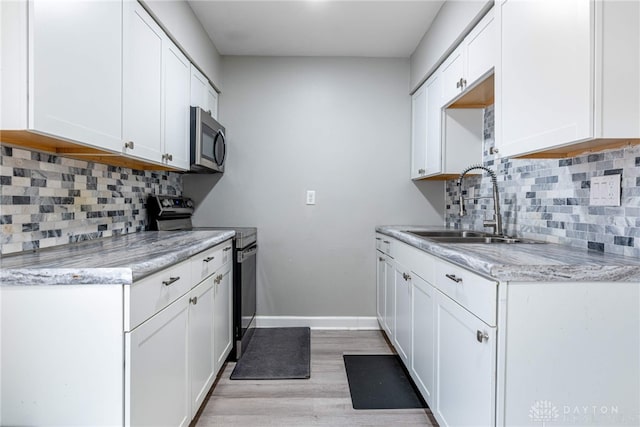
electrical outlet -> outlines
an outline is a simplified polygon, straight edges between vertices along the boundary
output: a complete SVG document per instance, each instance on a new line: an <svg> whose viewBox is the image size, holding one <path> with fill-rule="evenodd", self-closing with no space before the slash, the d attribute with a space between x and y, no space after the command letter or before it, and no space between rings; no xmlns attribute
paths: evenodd
<svg viewBox="0 0 640 427"><path fill-rule="evenodd" d="M595 177L591 178L590 191L590 205L595 206L620 206L621 192L621 174L616 174L614 175L610 175Z"/></svg>
<svg viewBox="0 0 640 427"><path fill-rule="evenodd" d="M307 190L306 195L306 204L309 205L315 205L316 203L316 194L315 190Z"/></svg>

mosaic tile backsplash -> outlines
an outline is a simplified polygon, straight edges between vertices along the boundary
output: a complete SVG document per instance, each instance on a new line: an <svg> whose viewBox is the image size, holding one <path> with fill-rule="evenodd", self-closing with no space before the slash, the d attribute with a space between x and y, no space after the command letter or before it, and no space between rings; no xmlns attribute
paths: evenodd
<svg viewBox="0 0 640 427"><path fill-rule="evenodd" d="M99 238L142 231L147 228L146 197L150 193L182 195L182 177L179 173L142 171L67 158L46 153L1 145L0 150L0 224L2 231L0 238L0 253L6 254Z"/></svg>
<svg viewBox="0 0 640 427"><path fill-rule="evenodd" d="M531 238L604 252L640 257L640 146L605 151L564 159L500 159L489 153L494 144L494 111L492 106L485 110L484 127L483 164L497 172L500 203L505 231L509 235ZM466 201L467 216L459 217L458 191L457 180L446 181L446 203L445 222L450 227L483 230L482 220L492 218L493 208L491 179L485 174L481 176L465 176L462 190L464 196L470 187L474 188L474 197L484 198ZM590 181L593 176L621 174L621 206L590 206Z"/></svg>

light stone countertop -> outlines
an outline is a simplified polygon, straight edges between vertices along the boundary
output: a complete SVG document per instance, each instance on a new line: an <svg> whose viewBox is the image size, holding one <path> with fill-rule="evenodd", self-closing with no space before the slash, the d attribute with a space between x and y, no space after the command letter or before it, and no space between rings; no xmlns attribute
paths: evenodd
<svg viewBox="0 0 640 427"><path fill-rule="evenodd" d="M234 230L199 230L197 231L148 231L87 241L12 255L7 255L0 258L0 286L28 285L40 285L117 284L130 285L135 281L187 259L191 256L234 237Z"/></svg>
<svg viewBox="0 0 640 427"><path fill-rule="evenodd" d="M501 281L518 282L593 282L597 281L622 282L631 282L640 281L640 260L635 258L609 254L563 245L550 243L540 244L489 244L467 243L441 243L411 234L403 231L447 230L443 227L397 226L378 226L375 231L397 239L414 247L475 272Z"/></svg>

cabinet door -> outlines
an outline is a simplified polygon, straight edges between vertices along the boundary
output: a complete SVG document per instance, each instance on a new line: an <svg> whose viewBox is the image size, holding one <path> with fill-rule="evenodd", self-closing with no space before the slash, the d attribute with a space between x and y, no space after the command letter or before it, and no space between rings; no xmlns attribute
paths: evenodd
<svg viewBox="0 0 640 427"><path fill-rule="evenodd" d="M175 45L168 39L164 39L164 46L164 138L164 144L165 159L168 164L185 170L189 168L190 142L189 138L190 116L190 62Z"/></svg>
<svg viewBox="0 0 640 427"><path fill-rule="evenodd" d="M398 265L395 274L396 295L395 304L395 337L394 341L397 352L405 364L405 366L410 366L411 344L411 340L412 336L411 331L412 311L411 292L411 274L404 268Z"/></svg>
<svg viewBox="0 0 640 427"><path fill-rule="evenodd" d="M385 293L384 328L387 333L389 339L393 341L393 337L395 336L395 265L392 259L387 258L385 262L386 263L385 272Z"/></svg>
<svg viewBox="0 0 640 427"><path fill-rule="evenodd" d="M377 300L376 304L377 308L377 315L380 326L384 328L385 310L385 299L386 293L385 285L386 275L386 259L380 251L376 251L377 261L376 285L377 295Z"/></svg>
<svg viewBox="0 0 640 427"><path fill-rule="evenodd" d="M214 356L216 373L220 370L232 347L232 342L233 338L232 331L232 275L231 271L232 263L228 263L213 275L215 284L214 285Z"/></svg>
<svg viewBox="0 0 640 427"><path fill-rule="evenodd" d="M189 353L191 388L191 418L195 415L205 398L216 376L214 354L214 334L213 330L214 324L214 276L210 276L193 289L189 294Z"/></svg>
<svg viewBox="0 0 640 427"><path fill-rule="evenodd" d="M500 67L496 69L496 146L502 156L527 153L541 149L586 139L592 136L593 104L593 27L593 2L578 0L557 1L553 0L529 1L508 0L498 4L500 19Z"/></svg>
<svg viewBox="0 0 640 427"><path fill-rule="evenodd" d="M31 13L29 25L31 30L31 62L32 84L30 92L30 114L29 127L42 132L120 152L122 145L122 73L122 3L113 1L91 2L73 0L55 1L34 0L30 3Z"/></svg>
<svg viewBox="0 0 640 427"><path fill-rule="evenodd" d="M468 86L472 86L482 77L491 71L496 63L498 45L497 34L497 27L494 17L494 9L492 8L474 28L464 40L464 55L466 63L465 70L465 77Z"/></svg>
<svg viewBox="0 0 640 427"><path fill-rule="evenodd" d="M210 111L212 117L217 120L218 118L218 94L216 90L209 84L207 84L207 104L206 110Z"/></svg>
<svg viewBox="0 0 640 427"><path fill-rule="evenodd" d="M412 281L412 352L410 370L415 383L429 405L433 407L435 374L435 348L434 344L435 318L435 290L431 285L414 274Z"/></svg>
<svg viewBox="0 0 640 427"><path fill-rule="evenodd" d="M162 100L163 86L162 72L163 66L163 40L165 36L161 29L137 1L125 1L123 28L123 134L125 142L133 142L133 148L126 148L125 153L145 159L158 162L162 162L163 130Z"/></svg>
<svg viewBox="0 0 640 427"><path fill-rule="evenodd" d="M436 295L436 386L435 390L436 404L433 412L440 426L474 425L495 425L495 377L496 337L495 328L490 327L468 311L449 298L437 291Z"/></svg>
<svg viewBox="0 0 640 427"><path fill-rule="evenodd" d="M463 54L464 46L462 45L455 49L443 63L440 68L442 83L442 104L447 105L462 92L463 88L464 64L464 59Z"/></svg>
<svg viewBox="0 0 640 427"><path fill-rule="evenodd" d="M196 106L201 108L206 111L208 108L208 104L206 96L207 92L207 87L209 84L207 79L192 63L190 67L191 71L190 96L190 102L191 106Z"/></svg>
<svg viewBox="0 0 640 427"><path fill-rule="evenodd" d="M426 174L427 144L427 83L425 82L412 96L412 128L411 141L412 145L411 160L411 178L413 179L422 177Z"/></svg>
<svg viewBox="0 0 640 427"><path fill-rule="evenodd" d="M191 414L189 401L188 338L189 308L188 293L129 333L125 334L126 353L125 358L125 426L160 426L187 426L191 419Z"/></svg>
<svg viewBox="0 0 640 427"><path fill-rule="evenodd" d="M441 74L436 71L425 83L427 92L427 114L426 118L427 122L426 137L427 148L426 149L426 176L442 173L442 149L443 141L441 129L442 129L442 81Z"/></svg>

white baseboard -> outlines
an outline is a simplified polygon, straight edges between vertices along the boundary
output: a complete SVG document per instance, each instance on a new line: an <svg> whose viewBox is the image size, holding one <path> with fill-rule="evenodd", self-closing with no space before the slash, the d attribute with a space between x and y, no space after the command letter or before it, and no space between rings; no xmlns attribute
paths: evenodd
<svg viewBox="0 0 640 427"><path fill-rule="evenodd" d="M275 327L310 327L311 329L326 330L381 330L376 317L327 316L256 316L256 326L264 328Z"/></svg>

